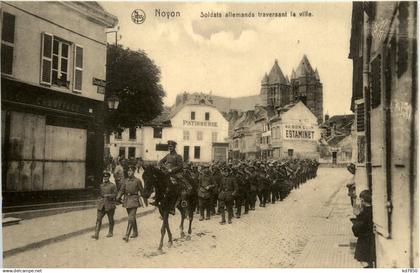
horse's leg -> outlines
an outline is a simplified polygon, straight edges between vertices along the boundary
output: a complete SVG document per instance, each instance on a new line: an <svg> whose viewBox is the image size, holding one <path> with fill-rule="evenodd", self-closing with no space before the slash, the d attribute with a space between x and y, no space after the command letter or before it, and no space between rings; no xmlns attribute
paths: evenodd
<svg viewBox="0 0 420 273"><path fill-rule="evenodd" d="M185 237L184 228L184 221L186 217L185 209L180 209L181 215L180 233L181 238L184 238Z"/></svg>
<svg viewBox="0 0 420 273"><path fill-rule="evenodd" d="M158 250L162 250L163 244L163 240L165 235L166 229L165 215L166 215L167 218L167 214L165 214L163 216L163 219L161 229L161 237L159 246Z"/></svg>
<svg viewBox="0 0 420 273"><path fill-rule="evenodd" d="M173 243L172 238L172 234L170 230L169 223L169 213L167 212L164 214L166 215L164 222L166 222L166 229L168 233L168 237L169 247L171 247Z"/></svg>

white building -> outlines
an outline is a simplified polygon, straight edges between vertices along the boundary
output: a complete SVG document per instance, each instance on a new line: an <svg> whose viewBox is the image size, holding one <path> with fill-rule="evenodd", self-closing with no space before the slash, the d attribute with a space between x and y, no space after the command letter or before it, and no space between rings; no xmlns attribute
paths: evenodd
<svg viewBox="0 0 420 273"><path fill-rule="evenodd" d="M167 140L175 140L178 144L176 148L178 154L182 156L185 161L198 162L209 162L213 160L220 161L227 160L228 152L228 122L206 96L197 93L197 96L191 97L189 100L169 111L165 111L158 117L147 125L135 131L127 129L117 139L115 134L110 137L109 151L112 157L123 155L127 158L134 157L142 157L144 161L157 161L161 159L168 153L167 148Z"/></svg>
<svg viewBox="0 0 420 273"><path fill-rule="evenodd" d="M297 103L291 104L280 109L279 110L279 115L271 119L271 134L273 154L273 158L297 157L302 158L319 158L318 146L320 138L320 131L318 126L317 117L300 101Z"/></svg>

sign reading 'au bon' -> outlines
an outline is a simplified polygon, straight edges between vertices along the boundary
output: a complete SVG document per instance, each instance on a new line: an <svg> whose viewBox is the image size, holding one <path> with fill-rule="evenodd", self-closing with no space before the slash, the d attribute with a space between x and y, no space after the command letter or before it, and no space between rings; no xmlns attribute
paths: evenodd
<svg viewBox="0 0 420 273"><path fill-rule="evenodd" d="M283 130L283 135L284 139L289 140L315 140L315 131L313 126L297 125L284 125Z"/></svg>

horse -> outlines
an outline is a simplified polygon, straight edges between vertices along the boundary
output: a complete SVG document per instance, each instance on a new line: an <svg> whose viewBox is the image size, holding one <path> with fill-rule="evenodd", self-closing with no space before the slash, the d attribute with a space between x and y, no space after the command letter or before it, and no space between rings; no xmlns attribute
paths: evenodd
<svg viewBox="0 0 420 273"><path fill-rule="evenodd" d="M144 185L144 192L145 198L149 198L152 192L155 191L155 201L154 205L158 208L160 214L163 221L161 228L161 237L158 250L162 250L165 233L168 232L168 237L169 247L173 245L172 235L169 224L169 216L173 207L175 200L181 200L177 206L177 207L181 214L181 223L180 227L181 231L181 238L185 237L185 234L183 230L184 219L189 216L190 220L188 232L190 236L192 231L191 226L192 224L193 214L196 204L193 199L194 194L184 194L183 191L185 191L179 181L173 183L173 177L171 178L166 172L155 166L151 165L147 165L144 169L143 177ZM194 193L194 186L192 191Z"/></svg>

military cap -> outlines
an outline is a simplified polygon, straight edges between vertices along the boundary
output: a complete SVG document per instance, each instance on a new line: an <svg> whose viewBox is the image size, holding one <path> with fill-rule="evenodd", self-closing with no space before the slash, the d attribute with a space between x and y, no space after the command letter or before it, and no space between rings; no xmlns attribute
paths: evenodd
<svg viewBox="0 0 420 273"><path fill-rule="evenodd" d="M175 142L176 141L170 140L166 143L170 146L176 147L175 146L178 144Z"/></svg>
<svg viewBox="0 0 420 273"><path fill-rule="evenodd" d="M111 176L110 172L106 171L103 171L103 177L110 177Z"/></svg>

